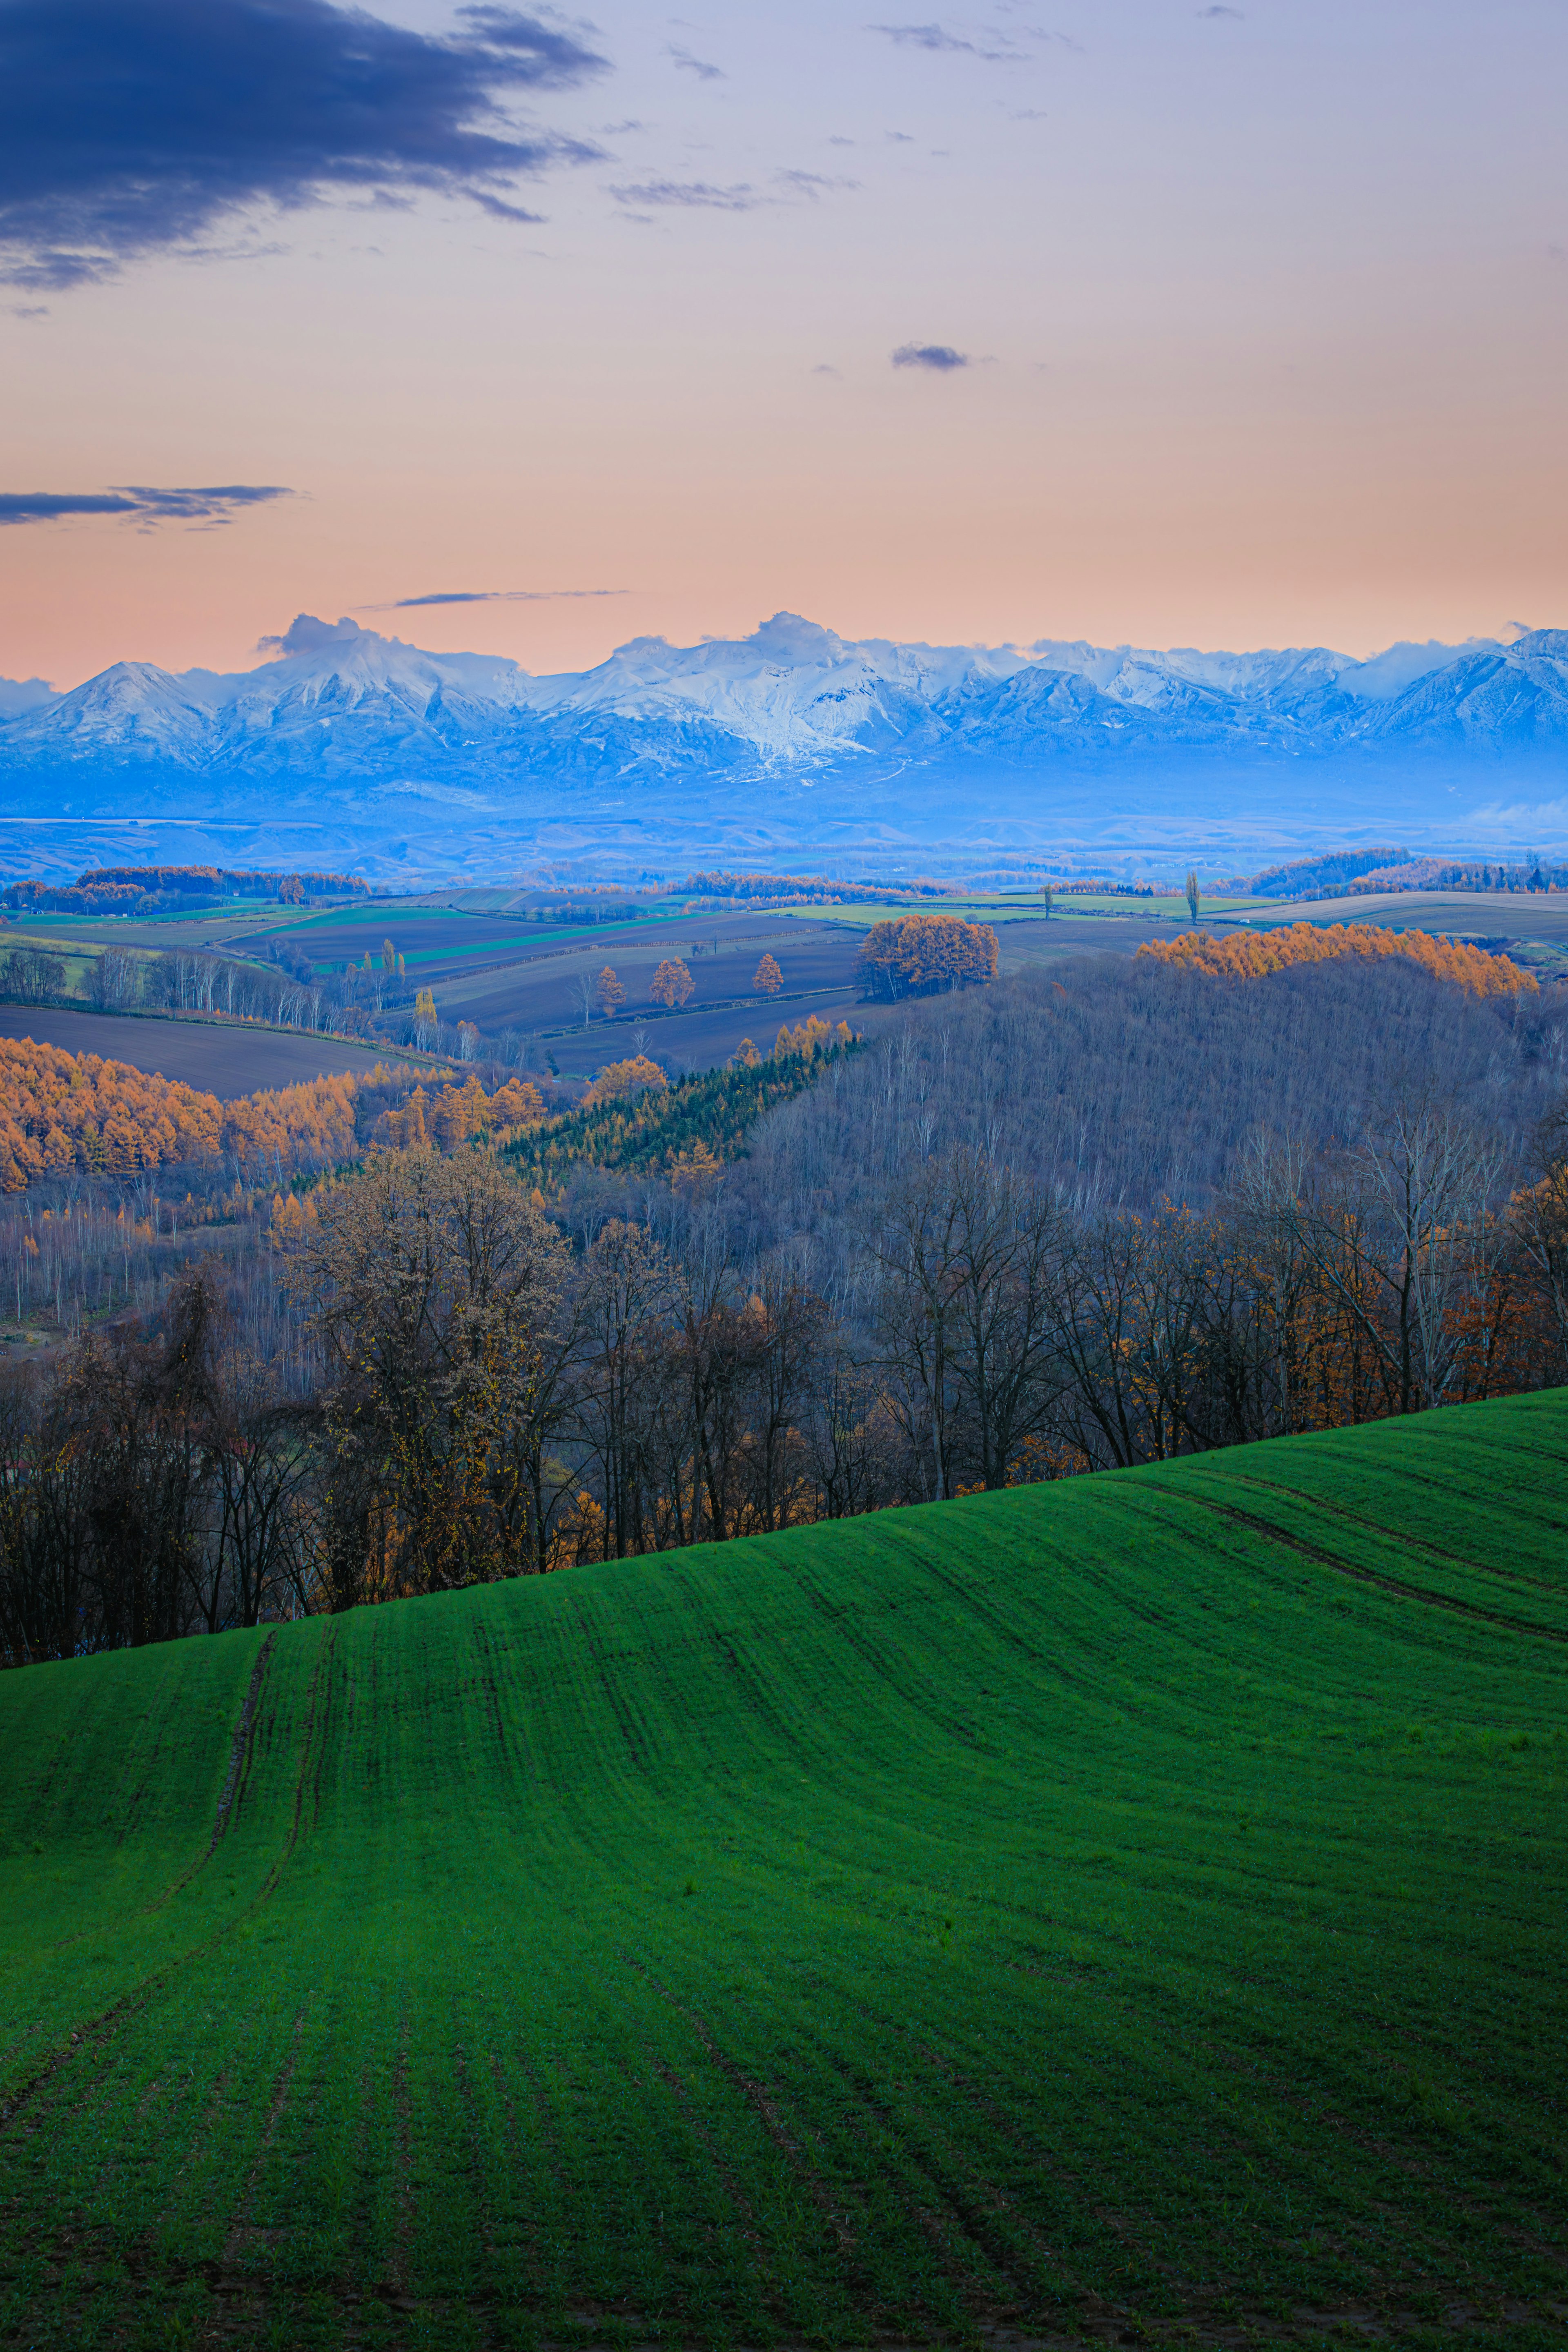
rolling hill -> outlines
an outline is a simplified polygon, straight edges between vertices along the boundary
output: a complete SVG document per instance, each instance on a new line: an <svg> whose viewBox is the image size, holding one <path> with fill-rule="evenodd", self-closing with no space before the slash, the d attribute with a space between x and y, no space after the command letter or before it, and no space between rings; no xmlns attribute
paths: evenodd
<svg viewBox="0 0 1568 2352"><path fill-rule="evenodd" d="M1568 2315L1564 2180L1568 1391L281 1626L7 1674L0 1694L0 2342L21 2344L783 2345L1313 2342L1342 2325L1428 2344L1560 2345Z"/></svg>

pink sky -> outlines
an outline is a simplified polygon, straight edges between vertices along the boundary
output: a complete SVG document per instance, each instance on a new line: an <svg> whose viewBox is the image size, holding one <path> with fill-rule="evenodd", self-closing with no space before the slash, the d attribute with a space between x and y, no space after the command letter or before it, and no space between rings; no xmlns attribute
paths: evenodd
<svg viewBox="0 0 1568 2352"><path fill-rule="evenodd" d="M535 120L600 144L606 160L552 170L526 194L543 224L511 223L447 194L232 216L199 252L134 258L110 282L59 292L0 289L0 368L5 383L3 490L92 492L111 485L285 484L296 494L213 528L89 516L0 529L0 675L74 683L119 657L237 669L298 611L348 614L428 646L504 651L535 670L589 665L631 635L741 634L782 606L852 635L987 643L1060 635L1162 646L1328 643L1355 654L1404 636L1456 638L1568 619L1564 425L1568 236L1560 111L1568 26L1560 5L1279 0L1223 11L1144 0L942 18L889 14L885 31L820 0L755 0L694 21L616 4L595 17L606 76L537 100ZM434 592L594 590L614 596L373 613L369 607ZM890 363L909 342L949 345L970 363L944 371ZM423 4L377 12L437 32L452 14Z"/></svg>

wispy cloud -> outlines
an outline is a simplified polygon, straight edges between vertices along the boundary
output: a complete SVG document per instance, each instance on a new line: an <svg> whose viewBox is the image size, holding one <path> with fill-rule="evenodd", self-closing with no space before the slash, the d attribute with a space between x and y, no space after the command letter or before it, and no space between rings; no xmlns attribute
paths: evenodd
<svg viewBox="0 0 1568 2352"><path fill-rule="evenodd" d="M732 212L749 211L767 201L748 183L721 186L701 181L679 182L662 177L641 183L611 186L609 193L620 205L636 207L710 209Z"/></svg>
<svg viewBox="0 0 1568 2352"><path fill-rule="evenodd" d="M632 593L623 588L593 588L549 591L474 591L434 592L383 603L360 605L357 610L368 612L390 612L421 607L471 604L487 602L537 602L618 597Z"/></svg>
<svg viewBox="0 0 1568 2352"><path fill-rule="evenodd" d="M509 193L516 179L565 161L598 159L597 148L548 132L518 130L500 104L518 93L575 87L606 63L560 24L500 5L461 6L455 31L436 37L318 0L6 0L0 15L0 277L23 286L63 289L111 278L132 257L161 249L197 250L217 221L259 203L290 210L343 192L393 194L431 189L467 195L500 218L531 218Z"/></svg>
<svg viewBox="0 0 1568 2352"><path fill-rule="evenodd" d="M861 183L852 178L840 175L825 175L800 170L780 170L773 176L776 184L793 193L815 202L823 194L859 190Z"/></svg>
<svg viewBox="0 0 1568 2352"><path fill-rule="evenodd" d="M1009 42L1002 47L993 47L949 31L938 22L921 24L871 24L864 29L888 38L899 46L921 48L927 51L965 54L988 62L1020 62L1024 54Z"/></svg>
<svg viewBox="0 0 1568 2352"><path fill-rule="evenodd" d="M697 58L681 47L670 43L667 48L667 54L673 61L677 68L689 72L699 79L705 81L728 79L722 69L713 63Z"/></svg>
<svg viewBox="0 0 1568 2352"><path fill-rule="evenodd" d="M1201 19L1229 19L1244 21L1244 12L1234 6L1219 4L1203 6L1196 13Z"/></svg>
<svg viewBox="0 0 1568 2352"><path fill-rule="evenodd" d="M147 525L166 522L223 524L246 509L295 495L281 486L227 485L199 488L160 488L142 486L123 486L95 493L73 494L42 492L0 493L0 525L47 522L79 516L130 516Z"/></svg>
<svg viewBox="0 0 1568 2352"><path fill-rule="evenodd" d="M908 343L898 348L891 353L891 364L896 368L918 368L941 373L948 373L972 365L970 356L949 345L933 343Z"/></svg>

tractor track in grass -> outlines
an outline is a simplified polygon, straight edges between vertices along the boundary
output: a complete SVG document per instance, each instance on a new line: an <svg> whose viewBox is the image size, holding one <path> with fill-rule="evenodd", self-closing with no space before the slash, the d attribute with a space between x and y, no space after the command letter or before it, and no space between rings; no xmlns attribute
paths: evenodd
<svg viewBox="0 0 1568 2352"><path fill-rule="evenodd" d="M243 1776L248 1772L253 1747L254 1723L268 1662L277 1640L276 1630L268 1633L258 1652L231 1746L229 1761L205 1859L215 1853L229 1825L231 1807L239 1795Z"/></svg>
<svg viewBox="0 0 1568 2352"><path fill-rule="evenodd" d="M258 1892L235 1917L158 1968L84 2025L71 2030L69 2042L57 2046L32 2075L26 2078L0 2107L0 2141L9 2133L16 2119L54 2079L92 2050L112 2042L131 2019L147 2010L179 1977L238 1934L270 1900L297 1842L300 1830L305 1777L310 1762L316 1712L316 1699L322 1666L330 1663L333 1650L328 1643L311 1680L309 1713L295 1793L292 1822L285 1844ZM212 1857L217 1841L216 1836L189 1869L139 1916L162 1910ZM235 1734L233 1748L248 1742L254 1728L255 1711ZM258 1698L260 1685L253 1672L252 1687Z"/></svg>
<svg viewBox="0 0 1568 2352"><path fill-rule="evenodd" d="M209 1843L161 1893L130 1915L136 1918L150 1918L167 1906L207 1865L225 1833L243 1759L247 1765L257 1708L264 1679L267 1662L276 1640L276 1631L268 1634L258 1655L230 1745L229 1758ZM53 1954L61 1954L95 1939L95 1931L88 1928L46 1948ZM132 1801L138 1804L146 1782L142 1783Z"/></svg>
<svg viewBox="0 0 1568 2352"><path fill-rule="evenodd" d="M1560 1601L1568 1601L1568 1591L1563 1584L1521 1574L1516 1570L1500 1568L1458 1554L1395 1525L1382 1525L1346 1507L1304 1490L1229 1468L1226 1475L1228 1485L1281 1496L1401 1549L1425 1556L1443 1565L1489 1579L1504 1586L1538 1591ZM1552 1529L1568 1538L1568 1526L1552 1521Z"/></svg>
<svg viewBox="0 0 1568 2352"><path fill-rule="evenodd" d="M781 2283L767 2257L767 2239L759 2225L758 2214L714 2135L695 2110L687 2085L676 2068L648 2052L644 2060L663 2083L676 2102L687 2127L704 2150L725 2195L742 2225L739 2233L746 2243L757 2284L776 2325L787 2325L788 2316Z"/></svg>
<svg viewBox="0 0 1568 2352"><path fill-rule="evenodd" d="M903 2128L874 2076L842 2055L809 2026L804 2033L825 2064L853 2095L844 2116L892 2201L915 2221L938 2253L950 2285L973 2319L997 2315L994 2295L977 2305L978 2279L961 2258L964 2247L978 2255L1005 2289L1007 2308L1059 2305L1037 2259L1057 2260L1048 2248L1011 2242L1005 2232L1022 2220L1001 2189L976 2167L937 2147L938 2128L927 2120ZM901 2147L913 2178L903 2177L871 2147L864 2118L872 2118L885 2141ZM858 2003L850 2006L880 2042L898 2029ZM1037 2242L1038 2233L1026 2222L1016 2235ZM933 2201L910 2203L922 2184ZM914 2085L897 2085L913 2097ZM1034 2274L1020 2275L1021 2263Z"/></svg>
<svg viewBox="0 0 1568 2352"><path fill-rule="evenodd" d="M1303 1537L1288 1532L1273 1521L1189 1489L1179 1499L1187 1506L1208 1512L1245 1533L1270 1540L1353 1581L1426 1606L1453 1613L1530 1639L1568 1645L1568 1630L1551 1627L1408 1583L1349 1560Z"/></svg>
<svg viewBox="0 0 1568 2352"><path fill-rule="evenodd" d="M809 2160L800 2139L784 2125L778 2112L779 2094L751 2076L721 2044L702 2014L679 1999L639 1960L624 1951L618 1955L623 1964L638 1973L687 2024L719 2073L751 2107L808 2198L830 2229L842 2259L853 2259L857 2244L856 2235L835 2208L837 2202L826 2179Z"/></svg>

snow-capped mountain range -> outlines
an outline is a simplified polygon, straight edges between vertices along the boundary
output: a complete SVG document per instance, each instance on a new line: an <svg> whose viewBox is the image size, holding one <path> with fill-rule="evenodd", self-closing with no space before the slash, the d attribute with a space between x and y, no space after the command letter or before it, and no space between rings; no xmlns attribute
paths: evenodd
<svg viewBox="0 0 1568 2352"><path fill-rule="evenodd" d="M679 843L694 856L816 844L938 851L943 844L1171 845L1226 839L1270 846L1396 831L1413 845L1568 834L1568 631L1535 630L1505 641L1395 646L1367 661L1317 648L1235 654L1111 648L1058 640L982 649L851 640L783 613L745 638L680 646L636 638L590 671L536 677L501 656L430 653L348 622L299 617L258 667L229 675L121 662L67 693L0 682L0 775L13 818L103 825L140 819L225 826L344 830L397 865L468 871L504 837L518 856L620 851L620 862Z"/></svg>

